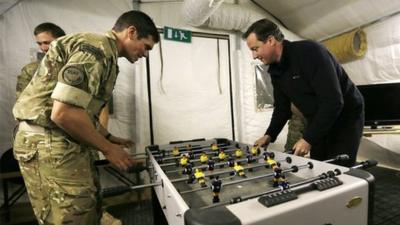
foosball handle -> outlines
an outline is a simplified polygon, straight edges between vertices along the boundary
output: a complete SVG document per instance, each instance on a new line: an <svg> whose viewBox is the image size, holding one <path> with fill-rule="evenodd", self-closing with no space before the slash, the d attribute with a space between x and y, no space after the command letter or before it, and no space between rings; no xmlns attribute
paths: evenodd
<svg viewBox="0 0 400 225"><path fill-rule="evenodd" d="M127 192L130 191L131 188L128 186L119 186L115 187L105 188L101 191L103 197L109 197L119 195Z"/></svg>
<svg viewBox="0 0 400 225"><path fill-rule="evenodd" d="M147 167L146 167L142 165L134 165L136 166L132 166L128 168L127 172L130 173L139 173L145 170L147 170Z"/></svg>
<svg viewBox="0 0 400 225"><path fill-rule="evenodd" d="M346 154L340 154L342 155L338 155L336 158L336 161L340 162L341 161L346 161L350 159L350 157Z"/></svg>
<svg viewBox="0 0 400 225"><path fill-rule="evenodd" d="M357 165L351 168L354 169L364 169L376 166L379 163L375 160L368 160L364 161Z"/></svg>

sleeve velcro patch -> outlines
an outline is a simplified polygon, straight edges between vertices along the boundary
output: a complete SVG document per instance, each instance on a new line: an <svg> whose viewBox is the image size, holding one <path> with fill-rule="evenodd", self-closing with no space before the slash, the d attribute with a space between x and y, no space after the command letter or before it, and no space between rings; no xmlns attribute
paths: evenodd
<svg viewBox="0 0 400 225"><path fill-rule="evenodd" d="M97 60L99 60L105 57L105 56L102 50L89 44L81 44L80 47L80 51L86 52L91 54L94 55Z"/></svg>

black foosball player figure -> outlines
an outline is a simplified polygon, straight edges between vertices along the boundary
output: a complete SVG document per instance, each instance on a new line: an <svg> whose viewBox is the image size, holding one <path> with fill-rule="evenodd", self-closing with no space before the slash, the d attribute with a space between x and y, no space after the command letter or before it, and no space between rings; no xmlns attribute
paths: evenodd
<svg viewBox="0 0 400 225"><path fill-rule="evenodd" d="M233 158L230 154L227 160L228 162L228 166L230 167L234 167L235 164L234 157Z"/></svg>
<svg viewBox="0 0 400 225"><path fill-rule="evenodd" d="M195 156L193 152L191 151L190 151L186 154L188 154L189 159L194 159Z"/></svg>
<svg viewBox="0 0 400 225"><path fill-rule="evenodd" d="M200 156L200 163L203 164L207 163L208 161L208 157L206 153L207 152L202 152Z"/></svg>
<svg viewBox="0 0 400 225"><path fill-rule="evenodd" d="M163 150L160 150L161 156L164 157L166 156L166 152L165 149L161 149Z"/></svg>
<svg viewBox="0 0 400 225"><path fill-rule="evenodd" d="M279 183L279 186L284 190L289 189L290 185L289 187L289 183L286 178L285 175L282 175L281 180Z"/></svg>
<svg viewBox="0 0 400 225"><path fill-rule="evenodd" d="M201 187L205 187L207 186L205 182L205 175L201 169L196 169L196 171L194 175L198 182L201 186Z"/></svg>
<svg viewBox="0 0 400 225"><path fill-rule="evenodd" d="M208 161L208 169L209 171L213 171L214 169L215 164L214 160L210 158Z"/></svg>
<svg viewBox="0 0 400 225"><path fill-rule="evenodd" d="M192 170L190 174L188 174L188 178L187 182L188 184L192 184L195 180L196 179L194 174Z"/></svg>
<svg viewBox="0 0 400 225"><path fill-rule="evenodd" d="M262 154L264 155L264 159L267 165L264 167L269 168L275 169L273 168L278 167L280 166L280 163L275 161L274 159L274 155L273 153L265 152Z"/></svg>
<svg viewBox="0 0 400 225"><path fill-rule="evenodd" d="M245 157L247 158L247 162L248 164L252 163L256 161L251 154L249 154ZM253 171L253 168L250 168L248 169L250 173L251 172Z"/></svg>
<svg viewBox="0 0 400 225"><path fill-rule="evenodd" d="M188 154L183 154L180 160L180 164L182 167L186 167L187 164L191 162L190 161Z"/></svg>
<svg viewBox="0 0 400 225"><path fill-rule="evenodd" d="M285 176L282 172L282 169L279 167L275 167L274 170L273 187L280 187L284 190L289 188L289 185L287 180Z"/></svg>
<svg viewBox="0 0 400 225"><path fill-rule="evenodd" d="M192 183L196 180L196 176L195 178L193 171L193 169L191 166L190 170L187 170L187 172L188 178L186 182L189 184L194 184Z"/></svg>
<svg viewBox="0 0 400 225"><path fill-rule="evenodd" d="M213 194L213 198L212 202L215 203L220 202L219 195L220 192L222 187L222 181L218 179L220 178L218 176L214 177L214 178L211 183L211 187Z"/></svg>
<svg viewBox="0 0 400 225"><path fill-rule="evenodd" d="M193 167L192 163L188 163L184 168L182 172L182 174L186 174L188 175L193 173Z"/></svg>

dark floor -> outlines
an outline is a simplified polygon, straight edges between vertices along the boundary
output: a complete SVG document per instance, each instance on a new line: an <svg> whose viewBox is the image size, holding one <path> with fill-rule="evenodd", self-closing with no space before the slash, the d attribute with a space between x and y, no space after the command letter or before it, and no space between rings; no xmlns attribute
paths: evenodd
<svg viewBox="0 0 400 225"><path fill-rule="evenodd" d="M120 219L124 225L150 225L154 224L153 217L153 213L151 201L144 201L139 204L135 203L128 203L114 206L107 209L107 211L111 214L116 218Z"/></svg>
<svg viewBox="0 0 400 225"><path fill-rule="evenodd" d="M375 197L374 204L373 225L400 225L400 171L393 170L380 167L369 168L368 171L375 176ZM154 224L152 206L149 200L139 203L125 203L108 207L107 211L117 218L121 219L124 225L150 225ZM0 224L4 225L13 224L24 225L35 224L32 212L27 204L20 204L14 206L12 210L11 223L4 223L4 212L0 211ZM15 218L19 219L19 222L15 221ZM20 214L26 214L23 216ZM23 213L20 212L22 209Z"/></svg>
<svg viewBox="0 0 400 225"><path fill-rule="evenodd" d="M373 218L373 225L400 225L400 171L393 170L380 167L374 167L367 170L374 175L375 179L375 196Z"/></svg>

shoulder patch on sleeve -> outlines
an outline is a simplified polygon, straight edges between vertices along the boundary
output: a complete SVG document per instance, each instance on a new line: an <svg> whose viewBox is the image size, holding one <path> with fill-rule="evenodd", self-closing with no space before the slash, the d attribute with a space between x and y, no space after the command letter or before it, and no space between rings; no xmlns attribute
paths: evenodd
<svg viewBox="0 0 400 225"><path fill-rule="evenodd" d="M80 51L87 52L95 56L96 59L99 60L105 57L105 56L102 50L89 44L86 44L84 43L80 45Z"/></svg>
<svg viewBox="0 0 400 225"><path fill-rule="evenodd" d="M62 77L66 84L68 84L74 86L80 85L84 80L84 73L83 68L76 66L71 65L64 68L62 73Z"/></svg>

